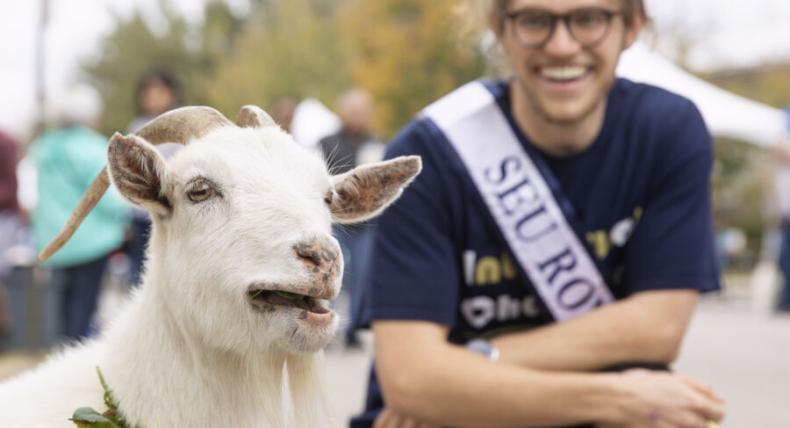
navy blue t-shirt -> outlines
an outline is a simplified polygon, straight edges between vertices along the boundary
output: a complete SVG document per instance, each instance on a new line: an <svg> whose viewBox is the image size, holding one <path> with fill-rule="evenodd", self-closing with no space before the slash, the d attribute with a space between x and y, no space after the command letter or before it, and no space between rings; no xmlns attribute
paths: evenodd
<svg viewBox="0 0 790 428"><path fill-rule="evenodd" d="M575 209L579 236L596 262L616 299L647 290L676 289L718 290L719 285L713 247L709 176L712 160L712 141L700 114L691 101L656 87L618 79L609 94L603 127L594 142L582 152L568 156L555 157L538 150L515 125L510 108L508 82L485 82L525 149L539 167L548 168ZM424 169L399 200L378 218L365 314L366 320L417 320L434 322L450 328L449 341L456 343L530 328L554 322L529 285L529 278L521 272L457 153L432 121L422 116L409 124L388 147L387 158L405 155L421 155ZM372 378L366 415L352 426L365 426L381 405L378 387Z"/></svg>

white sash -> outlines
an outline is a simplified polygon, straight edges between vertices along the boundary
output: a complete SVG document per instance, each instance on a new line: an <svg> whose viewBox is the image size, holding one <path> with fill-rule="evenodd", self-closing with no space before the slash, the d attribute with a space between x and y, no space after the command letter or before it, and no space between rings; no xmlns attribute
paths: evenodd
<svg viewBox="0 0 790 428"><path fill-rule="evenodd" d="M432 104L423 111L441 130L459 155L519 264L529 277L538 294L556 320L564 320L587 312L601 305L611 302L613 298L595 264L566 219L541 174L520 143L489 90L480 81L467 84Z"/></svg>

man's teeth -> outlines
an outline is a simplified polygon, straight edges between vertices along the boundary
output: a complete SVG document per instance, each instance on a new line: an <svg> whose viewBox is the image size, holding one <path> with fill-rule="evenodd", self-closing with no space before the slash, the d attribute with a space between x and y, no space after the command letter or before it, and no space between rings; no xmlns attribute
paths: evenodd
<svg viewBox="0 0 790 428"><path fill-rule="evenodd" d="M541 68L541 76L554 80L571 80L576 79L580 77L585 73L585 67L576 66L572 67L568 66L569 67L547 67Z"/></svg>

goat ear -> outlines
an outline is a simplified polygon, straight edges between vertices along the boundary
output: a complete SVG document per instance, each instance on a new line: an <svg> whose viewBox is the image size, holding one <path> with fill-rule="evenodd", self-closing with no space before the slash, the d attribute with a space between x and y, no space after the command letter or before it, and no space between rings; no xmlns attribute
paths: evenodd
<svg viewBox="0 0 790 428"><path fill-rule="evenodd" d="M399 197L404 189L423 168L420 156L403 156L391 160L360 166L346 173L332 178L336 194L330 205L333 221L337 223L351 223L363 221L376 216Z"/></svg>
<svg viewBox="0 0 790 428"><path fill-rule="evenodd" d="M169 200L164 194L165 161L154 146L137 136L133 135L124 136L116 132L111 139L108 151L108 168L111 179L121 194L132 203L141 206L154 214L165 215L169 213L172 207Z"/></svg>

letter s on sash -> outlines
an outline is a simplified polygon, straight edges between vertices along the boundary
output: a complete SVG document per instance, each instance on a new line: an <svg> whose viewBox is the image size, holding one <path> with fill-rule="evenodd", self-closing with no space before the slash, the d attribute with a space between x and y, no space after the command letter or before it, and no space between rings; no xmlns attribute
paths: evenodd
<svg viewBox="0 0 790 428"><path fill-rule="evenodd" d="M521 164L519 159L513 156L508 156L501 162L499 170L502 172L500 178L492 178L491 176L492 168L486 168L484 171L484 175L487 181L491 182L494 184L501 184L507 177L508 164L513 164L513 172L519 171L521 168Z"/></svg>

